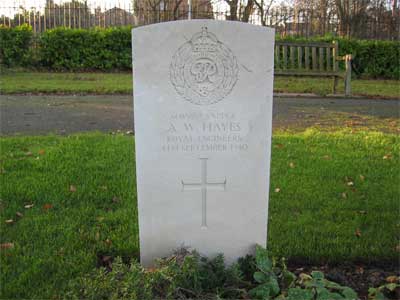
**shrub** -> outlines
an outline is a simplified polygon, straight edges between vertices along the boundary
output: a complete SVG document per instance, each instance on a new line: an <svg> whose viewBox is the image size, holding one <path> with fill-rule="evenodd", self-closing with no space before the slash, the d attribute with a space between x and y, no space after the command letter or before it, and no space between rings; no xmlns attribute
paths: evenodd
<svg viewBox="0 0 400 300"><path fill-rule="evenodd" d="M87 30L83 29L78 29L58 28L46 31L41 36L39 42L41 62L42 66L58 70L110 70L115 69L122 70L131 68L131 38L130 27L119 27L117 28L99 29L101 28Z"/></svg>
<svg viewBox="0 0 400 300"><path fill-rule="evenodd" d="M70 288L63 298L72 299L209 299L241 299L308 300L341 299L353 300L358 299L357 295L350 287L345 287L325 279L323 273L314 271L309 275L302 273L297 277L286 268L285 260L273 261L269 259L266 249L257 246L255 258L247 257L227 268L222 255L209 259L202 257L195 251L190 252L184 249L179 250L174 256L158 261L156 268L144 269L136 262L129 266L123 264L121 259L117 258L110 271L103 269L96 269L93 273L77 279L70 283ZM250 270L254 271L253 278L248 278L243 274Z"/></svg>
<svg viewBox="0 0 400 300"><path fill-rule="evenodd" d="M5 27L0 25L0 64L8 67L21 66L29 66L33 63L32 60L31 44L33 35L31 27L25 24L14 28Z"/></svg>

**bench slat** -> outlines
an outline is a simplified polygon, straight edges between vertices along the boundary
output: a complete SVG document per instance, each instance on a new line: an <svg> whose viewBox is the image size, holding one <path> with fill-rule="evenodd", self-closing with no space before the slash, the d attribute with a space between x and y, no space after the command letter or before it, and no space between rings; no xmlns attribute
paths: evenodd
<svg viewBox="0 0 400 300"><path fill-rule="evenodd" d="M280 45L276 45L276 52L275 50L276 58L276 64L279 69L280 67Z"/></svg>
<svg viewBox="0 0 400 300"><path fill-rule="evenodd" d="M325 69L324 66L324 48L319 48L319 70L323 71Z"/></svg>
<svg viewBox="0 0 400 300"><path fill-rule="evenodd" d="M287 69L287 45L284 45L282 46L283 50L283 69Z"/></svg>
<svg viewBox="0 0 400 300"><path fill-rule="evenodd" d="M329 48L327 49L326 58L326 70L329 71L331 70L331 49Z"/></svg>
<svg viewBox="0 0 400 300"><path fill-rule="evenodd" d="M306 70L309 70L309 55L310 55L309 51L309 47L305 47L305 66Z"/></svg>
<svg viewBox="0 0 400 300"><path fill-rule="evenodd" d="M303 56L302 54L303 50L302 52L303 48L301 47L297 47L298 63L298 68L301 69L302 69L302 56Z"/></svg>
<svg viewBox="0 0 400 300"><path fill-rule="evenodd" d="M295 48L294 46L290 46L290 68L295 68L295 63L294 56Z"/></svg>
<svg viewBox="0 0 400 300"><path fill-rule="evenodd" d="M302 70L304 71L294 70L275 70L274 73L274 75L281 75L300 76L316 76L331 77L336 76L334 77L339 77L343 78L344 77L344 73L342 72L329 72L323 71L325 72L314 71L310 71Z"/></svg>
<svg viewBox="0 0 400 300"><path fill-rule="evenodd" d="M317 70L317 62L316 51L316 47L312 47L312 68L314 71Z"/></svg>
<svg viewBox="0 0 400 300"><path fill-rule="evenodd" d="M332 43L320 42L322 43L316 42L310 42L312 43L306 42L288 42L278 41L274 44L284 46L284 45L288 46L292 46L311 47L315 47L334 48L334 46Z"/></svg>

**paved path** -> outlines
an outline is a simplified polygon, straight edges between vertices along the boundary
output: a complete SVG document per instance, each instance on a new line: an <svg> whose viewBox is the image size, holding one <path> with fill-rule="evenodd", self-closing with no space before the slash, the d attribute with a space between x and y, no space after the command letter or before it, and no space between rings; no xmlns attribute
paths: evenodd
<svg viewBox="0 0 400 300"><path fill-rule="evenodd" d="M125 131L133 129L133 116L132 97L128 95L91 95L87 96L21 95L0 95L0 134L4 135L17 134L45 134L50 132L63 134L90 130L111 131L121 130ZM382 124L394 130L398 130L400 110L400 101L394 100L303 98L297 98L275 97L274 102L273 121L274 129L287 128L293 130L302 130L310 126L362 126L375 127L379 130Z"/></svg>

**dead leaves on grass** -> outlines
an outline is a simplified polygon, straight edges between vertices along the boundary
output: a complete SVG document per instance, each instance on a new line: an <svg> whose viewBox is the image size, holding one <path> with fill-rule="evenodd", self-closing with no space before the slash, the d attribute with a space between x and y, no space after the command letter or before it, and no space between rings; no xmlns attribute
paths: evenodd
<svg viewBox="0 0 400 300"><path fill-rule="evenodd" d="M0 249L10 249L14 248L14 243L9 242L7 243L0 244Z"/></svg>
<svg viewBox="0 0 400 300"><path fill-rule="evenodd" d="M347 184L347 186L354 186L354 182L352 181L348 181Z"/></svg>
<svg viewBox="0 0 400 300"><path fill-rule="evenodd" d="M76 192L77 190L76 186L72 185L70 185L69 190L71 192Z"/></svg>
<svg viewBox="0 0 400 300"><path fill-rule="evenodd" d="M389 153L385 155L381 158L384 160L391 160L392 159L392 155L393 154Z"/></svg>
<svg viewBox="0 0 400 300"><path fill-rule="evenodd" d="M43 208L44 211L48 211L49 209L53 208L53 205L49 203L45 203L47 204L44 204L42 208Z"/></svg>

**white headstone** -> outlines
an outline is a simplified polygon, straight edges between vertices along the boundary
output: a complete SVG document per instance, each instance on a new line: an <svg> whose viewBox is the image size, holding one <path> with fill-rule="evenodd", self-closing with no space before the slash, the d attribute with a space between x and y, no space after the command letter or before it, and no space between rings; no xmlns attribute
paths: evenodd
<svg viewBox="0 0 400 300"><path fill-rule="evenodd" d="M152 264L155 258L165 257L181 246L191 247L208 256L223 253L228 263L253 251L255 244L266 245L267 228L272 109L274 29L236 22L204 20L170 22L136 28L133 32L134 107L138 204L141 263L147 266Z"/></svg>

